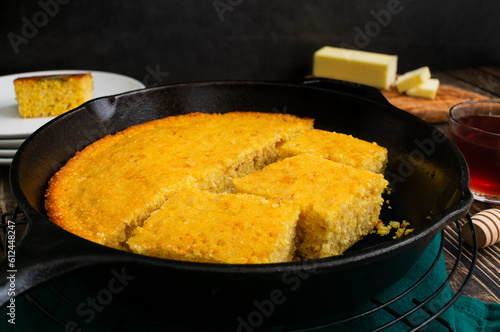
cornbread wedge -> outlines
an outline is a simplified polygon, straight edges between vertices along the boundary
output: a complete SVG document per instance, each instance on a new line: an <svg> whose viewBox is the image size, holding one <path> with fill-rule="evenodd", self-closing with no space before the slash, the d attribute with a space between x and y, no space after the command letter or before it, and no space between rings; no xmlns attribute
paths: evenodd
<svg viewBox="0 0 500 332"><path fill-rule="evenodd" d="M370 233L377 222L383 200L382 194L388 183L381 174L377 174L343 165L317 156L304 154L279 161L247 176L235 180L236 192L258 195L271 199L276 199L281 202L288 202L299 205L301 209L301 214L297 228L298 246L296 254L299 259L328 257L341 254L366 234Z"/></svg>
<svg viewBox="0 0 500 332"><path fill-rule="evenodd" d="M274 263L291 261L294 252L296 225L299 215L299 207L292 204L282 204L257 196L242 194L217 194L195 189L185 189L175 194L147 219L142 227L135 228L135 235L128 240L128 244L133 252L145 255L177 260L216 263L245 264Z"/></svg>
<svg viewBox="0 0 500 332"><path fill-rule="evenodd" d="M304 132L295 139L290 141L283 145L280 151L281 158L285 158L302 154L311 154L343 164L357 168L371 171L377 173L383 173L387 163L387 149L376 144L355 138L350 135L314 129Z"/></svg>
<svg viewBox="0 0 500 332"><path fill-rule="evenodd" d="M14 87L19 107L19 113L23 118L44 117L60 115L70 110L79 106L92 98L93 92L93 79L90 73L82 74L58 75L28 77L18 78L14 81Z"/></svg>
<svg viewBox="0 0 500 332"><path fill-rule="evenodd" d="M302 119L291 115L250 112L234 112L223 114L211 114L195 113L169 117L131 127L114 135L109 135L97 141L76 154L49 182L45 203L48 215L52 222L81 237L107 246L128 250L126 241L135 227L142 225L143 221L177 191L187 188L195 188L218 192L233 191L233 178L240 177L262 168L278 159L280 146L313 126L313 119Z"/></svg>

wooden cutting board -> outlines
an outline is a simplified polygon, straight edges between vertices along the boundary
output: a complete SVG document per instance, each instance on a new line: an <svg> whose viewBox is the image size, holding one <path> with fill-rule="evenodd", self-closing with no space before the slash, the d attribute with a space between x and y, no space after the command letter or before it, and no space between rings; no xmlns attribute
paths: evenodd
<svg viewBox="0 0 500 332"><path fill-rule="evenodd" d="M448 121L448 113L451 107L461 102L470 100L489 99L489 97L470 91L449 85L441 84L434 100L430 100L421 98L410 97L404 94L400 94L395 87L392 87L388 90L383 90L382 93L387 98L390 103L399 108L415 115L430 123L439 123Z"/></svg>

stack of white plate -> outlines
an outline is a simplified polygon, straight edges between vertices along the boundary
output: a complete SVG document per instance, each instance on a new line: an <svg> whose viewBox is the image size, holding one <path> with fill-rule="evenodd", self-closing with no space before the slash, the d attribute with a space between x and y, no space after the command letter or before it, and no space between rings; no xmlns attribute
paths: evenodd
<svg viewBox="0 0 500 332"><path fill-rule="evenodd" d="M15 96L13 81L19 77L49 75L55 75L79 73L91 72L93 77L94 87L93 98L107 96L144 88L144 84L132 78L118 74L87 70L58 70L56 71L45 71L33 72L9 75L0 77L0 165L9 165L18 149L27 137L43 125L53 119L52 117L42 118L34 118L24 119L19 115L17 102Z"/></svg>
<svg viewBox="0 0 500 332"><path fill-rule="evenodd" d="M18 147L21 145L24 140L25 139L11 139L5 138L7 139L1 139L0 142L0 165L9 165L11 162L16 152Z"/></svg>
<svg viewBox="0 0 500 332"><path fill-rule="evenodd" d="M11 162L17 150L24 141L24 139L20 138L21 139L11 138L3 138L3 136L0 140L0 166L3 165L10 165Z"/></svg>

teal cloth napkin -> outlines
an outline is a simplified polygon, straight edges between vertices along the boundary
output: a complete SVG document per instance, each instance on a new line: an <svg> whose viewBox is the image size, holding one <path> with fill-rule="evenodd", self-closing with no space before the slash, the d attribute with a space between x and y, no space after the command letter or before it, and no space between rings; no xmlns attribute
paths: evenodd
<svg viewBox="0 0 500 332"><path fill-rule="evenodd" d="M454 306L453 309L456 331L472 331L479 332L500 331L500 304L493 304L485 303L477 299L465 296L461 296Z"/></svg>
<svg viewBox="0 0 500 332"><path fill-rule="evenodd" d="M441 315L439 320L432 321L420 331L448 331L450 326L454 331L475 332L481 332L500 331L500 304L489 304L473 298L467 297L462 295L453 305ZM8 315L5 307L0 310L0 331L59 331L65 329L52 321L32 305L22 296L18 301L19 309L16 315L16 325L7 324ZM431 274L415 289L405 297L390 305L389 309L397 313L404 313L416 307L413 298L422 302L436 291L448 277L443 254L441 253L436 266ZM439 234L430 244L417 263L404 278L376 297L377 300L383 303L402 293L417 281L429 268L438 255L441 239ZM385 310L379 310L359 320L341 325L327 327L318 331L373 331L396 318L393 314ZM383 330L393 332L407 331L411 329L411 324L419 324L430 317L425 310L420 309L407 318L408 322L398 322ZM436 312L441 308L455 295L447 284L426 306L431 312ZM62 302L60 311L66 310L67 306ZM369 303L366 309L377 306L373 303ZM92 332L101 330L92 328ZM106 331L105 325L102 331Z"/></svg>
<svg viewBox="0 0 500 332"><path fill-rule="evenodd" d="M500 304L485 303L477 299L462 295L452 306L420 331L447 331L451 328L455 331L473 332L500 331ZM392 313L403 314L416 307L414 299L421 303L434 294L448 277L443 253L440 253L437 264L431 274L415 289L406 296L387 307L393 312L391 313L385 310L379 310L375 313L365 317L361 320L347 324L323 329L322 331L369 331L377 329L394 320L397 316ZM434 238L417 263L404 278L375 298L383 304L406 290L417 281L429 268L438 255L441 241L441 234ZM400 321L388 327L383 331L407 331L429 318L429 313L423 309L419 309L407 317L407 322ZM444 288L430 301L424 306L433 313L441 309L456 294L451 291L450 287L447 283Z"/></svg>

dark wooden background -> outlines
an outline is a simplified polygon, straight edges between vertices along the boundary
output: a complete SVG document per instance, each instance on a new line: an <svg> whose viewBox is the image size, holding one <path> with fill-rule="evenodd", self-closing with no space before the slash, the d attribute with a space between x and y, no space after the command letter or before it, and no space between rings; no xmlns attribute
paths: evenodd
<svg viewBox="0 0 500 332"><path fill-rule="evenodd" d="M266 80L288 80L310 74L313 52L325 45L336 46L350 46L364 50L398 55L401 73L427 64L433 72L471 66L500 65L500 19L500 7L495 0L472 1L462 0L423 1L407 0L353 0L349 1L329 0L211 0L207 1L187 0L75 0L1 0L0 7L0 75L40 70L69 69L84 69L116 72L136 78L149 86L189 81L235 79Z"/></svg>

